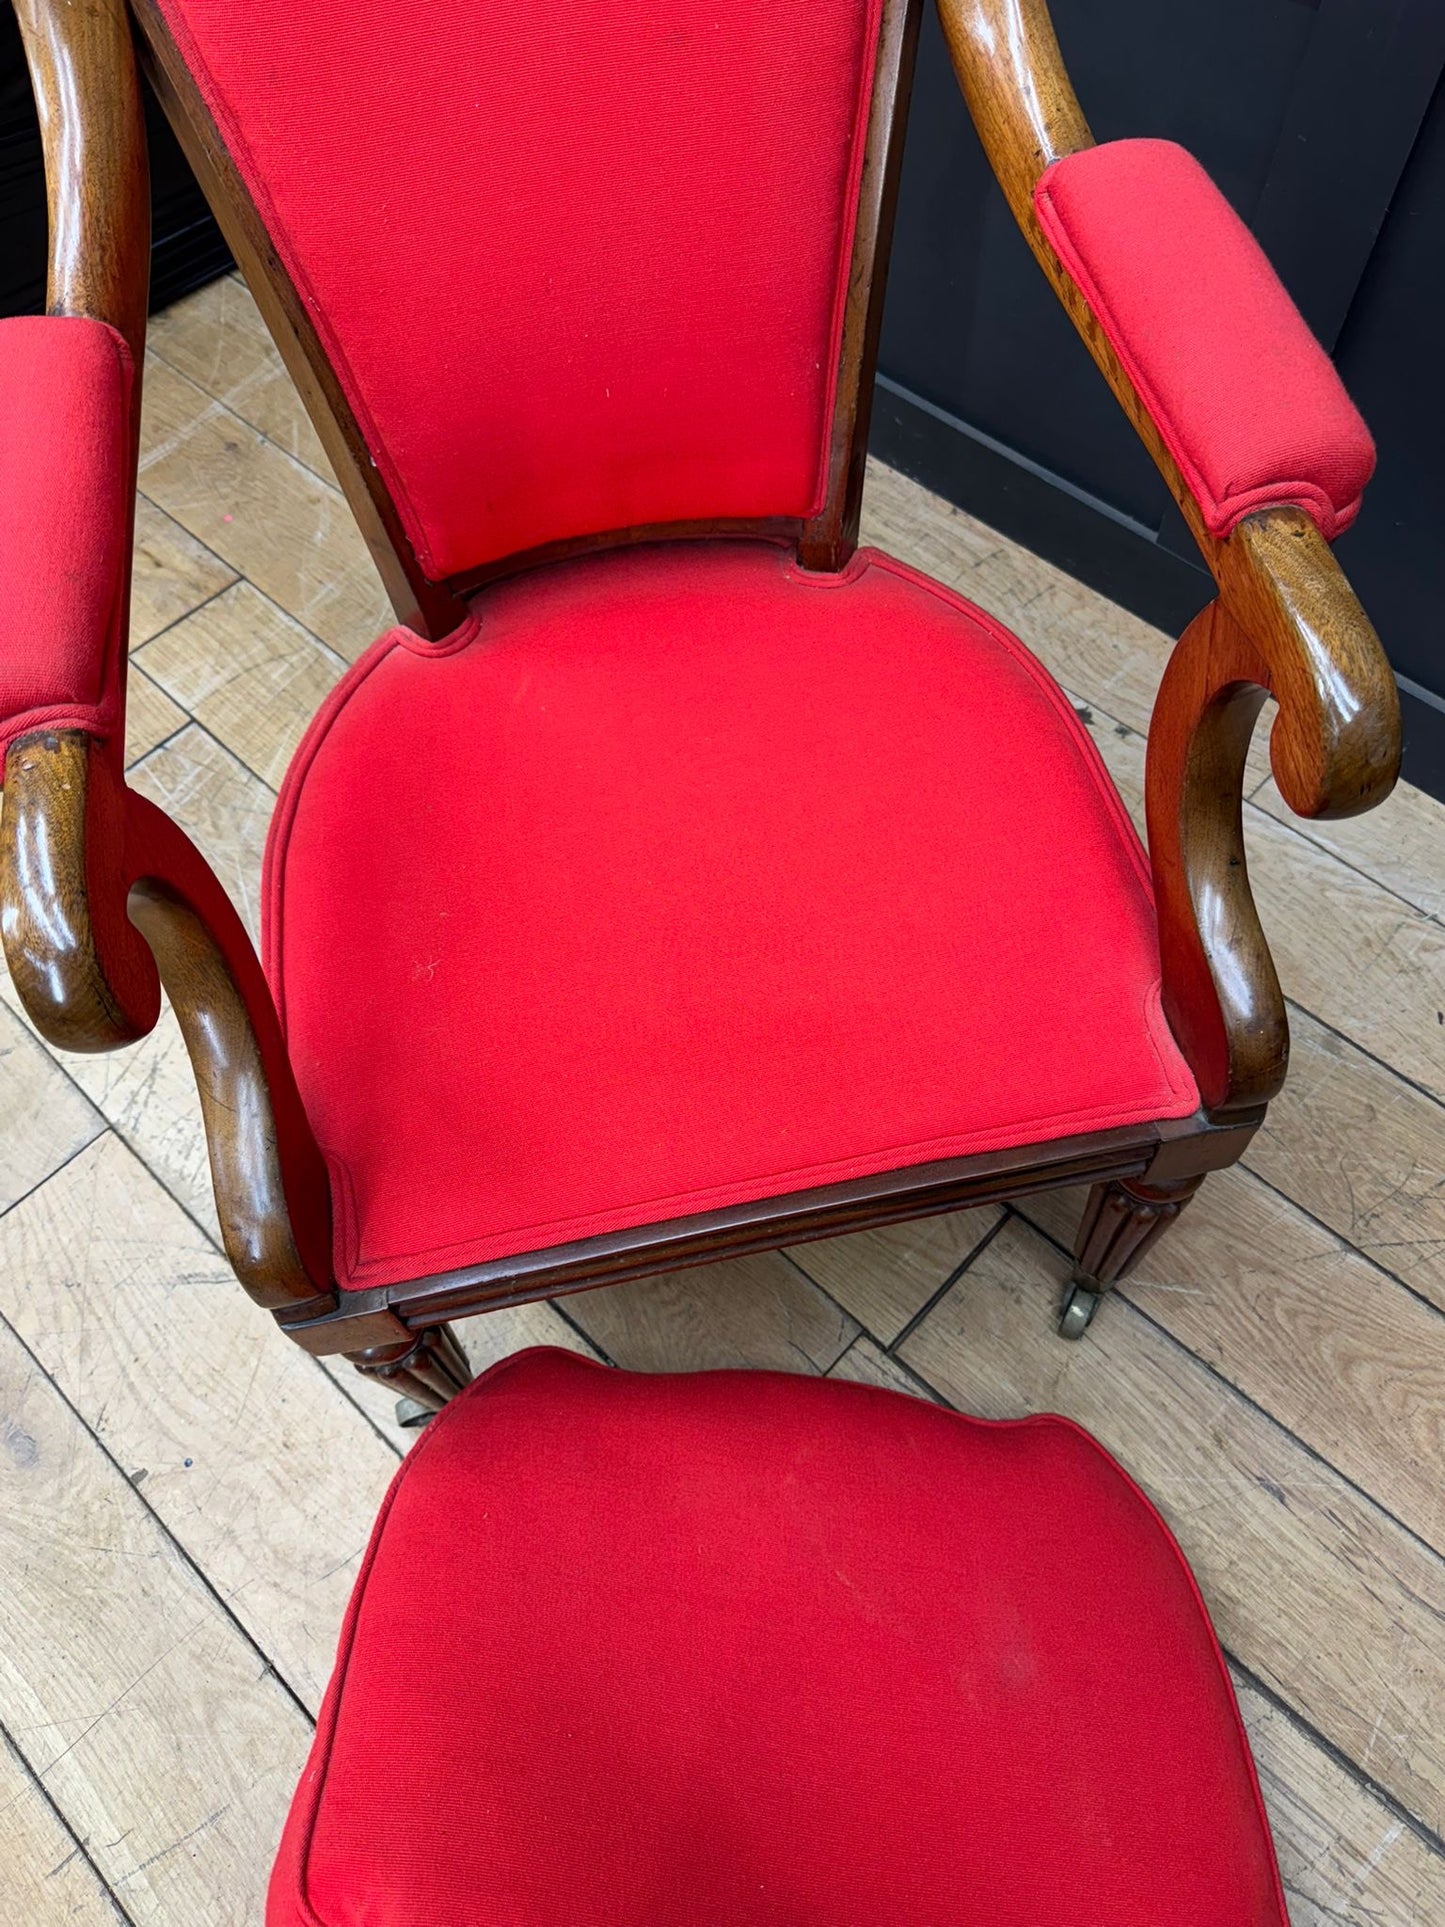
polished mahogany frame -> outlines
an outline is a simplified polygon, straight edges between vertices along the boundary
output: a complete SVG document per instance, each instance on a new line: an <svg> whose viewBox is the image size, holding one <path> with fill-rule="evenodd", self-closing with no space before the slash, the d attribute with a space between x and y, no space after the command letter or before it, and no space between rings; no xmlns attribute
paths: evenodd
<svg viewBox="0 0 1445 1927"><path fill-rule="evenodd" d="M155 1024L162 982L181 1024L199 1082L223 1241L243 1286L307 1350L346 1355L426 1408L437 1408L469 1375L447 1317L1065 1184L1091 1184L1063 1330L1077 1336L1098 1300L1180 1211L1207 1172L1237 1160L1283 1080L1289 1042L1283 999L1250 893L1241 828L1244 766L1252 729L1268 694L1280 703L1270 751L1281 794L1303 816L1351 815L1386 796L1399 770L1399 714L1394 682L1377 639L1314 523L1301 510L1265 510L1217 541L1101 329L1038 228L1032 188L1050 162L1092 144L1042 0L938 0L952 59L993 168L1033 252L1169 485L1214 575L1219 595L1185 632L1164 673L1148 736L1147 809L1167 1016L1203 1094L1196 1116L929 1164L588 1239L381 1289L341 1292L331 1275L329 1182L294 1083L272 1000L244 928L203 859L159 810L126 788L119 747L73 732L35 733L10 747L0 848L0 930L16 987L42 1034L63 1048L101 1050L131 1042ZM435 637L456 626L482 582L567 555L642 541L745 534L786 537L806 568L839 569L856 542L884 279L921 0L885 0L832 424L827 502L814 518L652 525L551 545L439 584L425 579L323 348L152 0L15 0L41 116L51 213L50 312L91 316L117 327L141 360L148 270L147 176L132 37L313 418L401 619Z"/></svg>

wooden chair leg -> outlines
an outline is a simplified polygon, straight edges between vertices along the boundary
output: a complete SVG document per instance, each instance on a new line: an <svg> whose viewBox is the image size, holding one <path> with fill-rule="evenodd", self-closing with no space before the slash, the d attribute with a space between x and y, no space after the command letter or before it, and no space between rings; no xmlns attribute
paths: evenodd
<svg viewBox="0 0 1445 1927"><path fill-rule="evenodd" d="M444 1324L427 1329L411 1341L347 1355L360 1373L391 1386L399 1395L397 1405L397 1421L405 1427L421 1426L471 1381L472 1373L466 1355L450 1327Z"/></svg>
<svg viewBox="0 0 1445 1927"><path fill-rule="evenodd" d="M1074 1274L1067 1289L1060 1314L1059 1335L1070 1340L1083 1336L1105 1292L1129 1272L1176 1218L1203 1181L1201 1174L1171 1183L1148 1184L1140 1180L1118 1180L1095 1185L1090 1192L1076 1237Z"/></svg>

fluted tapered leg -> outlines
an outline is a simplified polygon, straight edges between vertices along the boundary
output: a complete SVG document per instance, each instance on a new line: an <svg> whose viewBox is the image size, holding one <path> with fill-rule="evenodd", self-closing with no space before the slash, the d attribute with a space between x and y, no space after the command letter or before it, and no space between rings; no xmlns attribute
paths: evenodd
<svg viewBox="0 0 1445 1927"><path fill-rule="evenodd" d="M448 1325L438 1325L418 1334L414 1340L348 1355L360 1373L385 1384L398 1393L398 1419L405 1425L422 1424L470 1382L473 1375L464 1351Z"/></svg>
<svg viewBox="0 0 1445 1927"><path fill-rule="evenodd" d="M1172 1183L1152 1185L1139 1180L1117 1180L1095 1185L1089 1194L1075 1244L1075 1270L1061 1310L1060 1331L1065 1338L1079 1338L1087 1328L1104 1293L1127 1275L1176 1218L1203 1181L1200 1175Z"/></svg>

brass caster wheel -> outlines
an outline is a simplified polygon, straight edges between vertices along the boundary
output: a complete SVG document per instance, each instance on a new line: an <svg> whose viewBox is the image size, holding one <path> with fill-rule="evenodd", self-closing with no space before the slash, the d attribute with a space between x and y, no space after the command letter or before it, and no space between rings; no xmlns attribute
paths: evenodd
<svg viewBox="0 0 1445 1927"><path fill-rule="evenodd" d="M433 1409L413 1399L404 1397L397 1400L395 1408L395 1417L398 1425L407 1429L417 1429L423 1426L436 1415Z"/></svg>
<svg viewBox="0 0 1445 1927"><path fill-rule="evenodd" d="M1066 1340L1079 1340L1088 1328L1100 1303L1102 1294L1076 1282L1070 1285L1064 1298L1059 1317L1059 1335Z"/></svg>

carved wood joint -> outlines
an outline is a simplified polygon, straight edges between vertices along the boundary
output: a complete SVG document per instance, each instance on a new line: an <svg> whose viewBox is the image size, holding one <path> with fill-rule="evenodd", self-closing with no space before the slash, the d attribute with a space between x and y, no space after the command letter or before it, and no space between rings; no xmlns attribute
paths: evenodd
<svg viewBox="0 0 1445 1927"><path fill-rule="evenodd" d="M412 1340L347 1354L359 1372L388 1386L401 1397L408 1398L430 1410L438 1410L472 1381L472 1371L464 1351L449 1326L441 1325L428 1329Z"/></svg>

